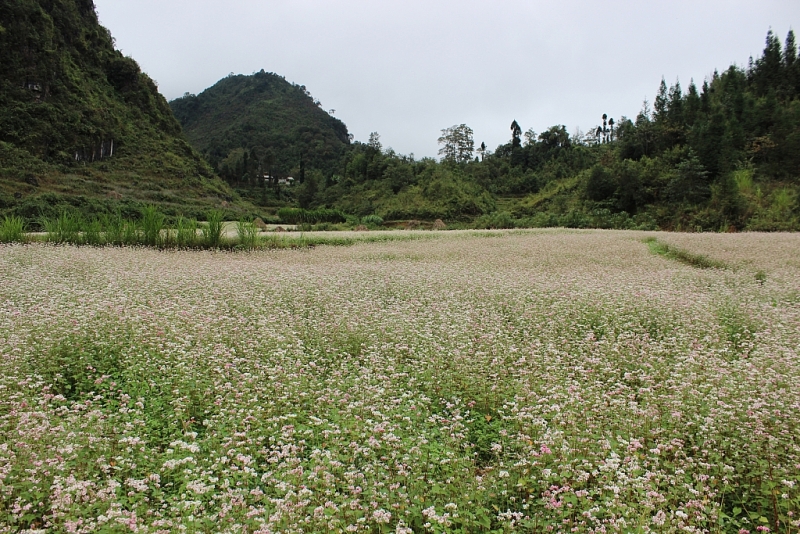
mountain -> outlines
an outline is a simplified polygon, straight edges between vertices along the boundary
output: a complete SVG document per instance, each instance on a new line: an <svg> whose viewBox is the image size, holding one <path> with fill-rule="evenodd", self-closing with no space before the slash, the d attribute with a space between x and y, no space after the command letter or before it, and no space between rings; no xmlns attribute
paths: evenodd
<svg viewBox="0 0 800 534"><path fill-rule="evenodd" d="M262 71L251 75L230 75L198 95L187 94L170 102L171 108L183 127L185 134L194 147L201 152L222 176L231 183L248 182L259 173L286 176L314 169L328 175L335 171L351 140L345 124L321 108L304 86L289 83L282 76Z"/></svg>
<svg viewBox="0 0 800 534"><path fill-rule="evenodd" d="M58 207L72 206L83 211L107 211L121 206L131 210L144 203L158 203L167 213L196 213L234 199L234 194L182 136L181 127L153 80L142 71L136 61L115 49L112 34L100 25L92 0L4 0L0 5L0 115L0 213L16 213L31 218Z"/></svg>

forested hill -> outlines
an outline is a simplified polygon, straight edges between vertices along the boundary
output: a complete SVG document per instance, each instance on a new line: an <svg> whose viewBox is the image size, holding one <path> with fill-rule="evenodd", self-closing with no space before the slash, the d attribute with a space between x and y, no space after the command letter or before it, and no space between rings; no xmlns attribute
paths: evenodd
<svg viewBox="0 0 800 534"><path fill-rule="evenodd" d="M245 181L259 173L285 176L301 172L301 168L315 169L331 174L345 152L350 141L346 125L324 110L305 88L288 82L283 77L262 71L251 75L230 75L196 96L188 94L169 103L193 146L202 152L223 178L234 183Z"/></svg>
<svg viewBox="0 0 800 534"><path fill-rule="evenodd" d="M355 143L340 167L342 176L331 176L315 190L310 206L325 205L360 214L373 213L385 219L446 219L487 227L550 226L671 229L680 230L800 230L800 60L794 34L790 32L784 44L770 31L763 54L743 68L734 65L698 83L661 83L652 102L646 102L635 118L611 117L598 108L596 125L585 135L571 135L564 126L556 125L537 133L509 118L511 139L493 152L479 142L465 123L442 130L440 160L418 160L382 150L376 134L370 144Z"/></svg>
<svg viewBox="0 0 800 534"><path fill-rule="evenodd" d="M0 4L0 186L0 211L15 210L28 218L36 216L38 211L59 203L90 211L109 209L114 200L132 205L150 202L161 204L169 212L218 204L233 194L214 174L211 168L183 137L180 126L152 79L142 72L137 62L115 49L111 33L99 24L92 0L4 0Z"/></svg>

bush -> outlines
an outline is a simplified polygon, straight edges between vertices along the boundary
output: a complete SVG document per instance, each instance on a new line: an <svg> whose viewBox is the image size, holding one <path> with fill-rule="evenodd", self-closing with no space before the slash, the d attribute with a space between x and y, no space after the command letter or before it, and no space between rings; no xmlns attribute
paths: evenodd
<svg viewBox="0 0 800 534"><path fill-rule="evenodd" d="M480 229L508 229L516 227L515 221L511 214L505 211L496 212L479 217L474 223L474 227Z"/></svg>
<svg viewBox="0 0 800 534"><path fill-rule="evenodd" d="M373 214L362 217L360 222L365 225L382 226L384 222L383 218L377 215Z"/></svg>
<svg viewBox="0 0 800 534"><path fill-rule="evenodd" d="M277 215L281 223L288 224L301 224L305 223L312 224L316 224L324 222L335 223L340 223L345 222L347 218L341 211L337 210L322 208L313 210L309 210L301 208L291 208L285 207L278 210Z"/></svg>

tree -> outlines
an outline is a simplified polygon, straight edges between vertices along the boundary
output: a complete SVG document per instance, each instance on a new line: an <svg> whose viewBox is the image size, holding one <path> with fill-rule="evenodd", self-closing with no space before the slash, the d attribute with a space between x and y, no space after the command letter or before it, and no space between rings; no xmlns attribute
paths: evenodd
<svg viewBox="0 0 800 534"><path fill-rule="evenodd" d="M380 142L380 135L376 132L370 132L369 139L367 144L369 148L373 149L379 153L382 151L382 146Z"/></svg>
<svg viewBox="0 0 800 534"><path fill-rule="evenodd" d="M690 127L694 124L701 107L701 101L695 84L693 80L690 80L690 84L688 90L685 100L685 121L687 126Z"/></svg>
<svg viewBox="0 0 800 534"><path fill-rule="evenodd" d="M460 163L466 163L472 159L474 150L473 130L465 124L451 126L450 128L442 129L442 136L439 137L438 143L444 146L437 152L442 156L444 161L450 161ZM485 153L485 144L483 148Z"/></svg>
<svg viewBox="0 0 800 534"><path fill-rule="evenodd" d="M654 102L654 122L660 122L666 120L668 107L668 96L667 87L663 76L660 85L659 90Z"/></svg>
<svg viewBox="0 0 800 534"><path fill-rule="evenodd" d="M791 29L787 36L783 53L784 67L784 91L789 98L797 97L800 93L800 60L797 55L797 46L794 33Z"/></svg>
<svg viewBox="0 0 800 534"><path fill-rule="evenodd" d="M525 146L529 146L535 143L537 136L536 132L532 129L534 128L529 128L524 134L525 142Z"/></svg>
<svg viewBox="0 0 800 534"><path fill-rule="evenodd" d="M781 83L783 71L784 63L782 51L780 43L770 28L767 35L765 48L761 57L755 63L755 67L752 76L756 91L758 95L763 96L771 90L778 89Z"/></svg>
<svg viewBox="0 0 800 534"><path fill-rule="evenodd" d="M602 142L605 143L608 141L608 135L607 122L608 116L604 113L602 116L603 123L601 133L602 131Z"/></svg>
<svg viewBox="0 0 800 534"><path fill-rule="evenodd" d="M676 81L676 84L670 87L668 105L668 119L673 126L682 126L684 121L683 112L683 99L681 86L679 81Z"/></svg>
<svg viewBox="0 0 800 534"><path fill-rule="evenodd" d="M515 119L512 123L510 128L512 132L512 149L519 148L521 145L521 138L522 131L520 126Z"/></svg>
<svg viewBox="0 0 800 534"><path fill-rule="evenodd" d="M482 162L484 160L487 154L487 148L485 144L485 142L482 142L480 146L477 150L480 156Z"/></svg>
<svg viewBox="0 0 800 534"><path fill-rule="evenodd" d="M298 195L298 202L301 208L308 209L311 205L317 193L317 178L312 173L300 188Z"/></svg>
<svg viewBox="0 0 800 534"><path fill-rule="evenodd" d="M547 150L551 150L555 148L567 148L571 146L571 142L569 134L564 125L560 125L556 126L552 126L545 131L539 134L538 138L541 143Z"/></svg>

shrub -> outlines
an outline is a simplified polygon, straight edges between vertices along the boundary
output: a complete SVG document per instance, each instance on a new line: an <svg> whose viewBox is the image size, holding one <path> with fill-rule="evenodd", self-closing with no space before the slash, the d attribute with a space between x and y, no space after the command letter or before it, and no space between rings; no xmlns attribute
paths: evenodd
<svg viewBox="0 0 800 534"><path fill-rule="evenodd" d="M511 214L505 211L496 212L479 217L474 224L475 228L482 229L509 229L515 227L515 222Z"/></svg>
<svg viewBox="0 0 800 534"><path fill-rule="evenodd" d="M281 223L289 224L300 224L304 223L313 224L317 224L322 222L337 223L345 222L346 217L341 211L337 210L322 208L314 210L310 210L299 208L289 208L285 207L278 210L277 215Z"/></svg>
<svg viewBox="0 0 800 534"><path fill-rule="evenodd" d="M361 224L365 225L382 226L384 222L383 218L377 215L373 214L372 215L368 215L361 218Z"/></svg>

